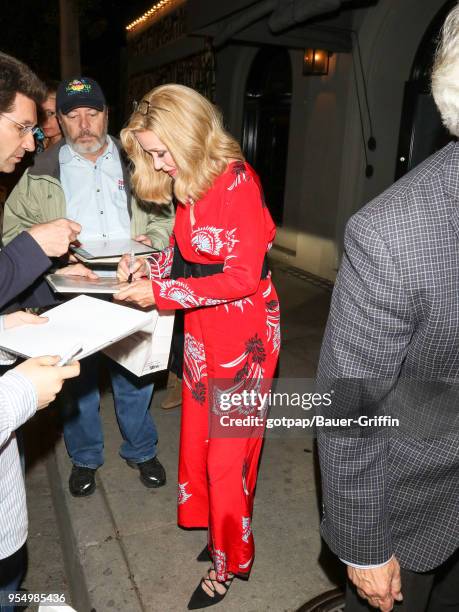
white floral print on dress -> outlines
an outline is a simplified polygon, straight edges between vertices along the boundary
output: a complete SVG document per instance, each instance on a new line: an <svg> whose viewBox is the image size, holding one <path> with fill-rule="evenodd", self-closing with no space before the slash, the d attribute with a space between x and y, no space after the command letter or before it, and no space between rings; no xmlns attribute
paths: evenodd
<svg viewBox="0 0 459 612"><path fill-rule="evenodd" d="M184 307L195 307L201 305L201 301L189 287L186 283L178 280L167 280L159 282L158 283L160 287L160 297L177 302ZM157 282L154 279L153 282Z"/></svg>
<svg viewBox="0 0 459 612"><path fill-rule="evenodd" d="M256 334L245 342L245 350L238 355L235 359L229 362L218 364L224 368L233 368L239 365L242 367L235 374L232 381L232 386L224 388L224 392L230 394L239 393L243 390L249 392L255 392L255 398L260 397L257 395L261 390L262 383L264 376L264 369L263 365L266 359L266 353L262 339ZM225 411L225 414L236 413L245 415L253 413L259 408L257 403L250 402L237 404ZM219 414L221 403L220 401L222 390L214 386L214 399L211 409L213 413Z"/></svg>
<svg viewBox="0 0 459 612"><path fill-rule="evenodd" d="M217 306L223 303L225 303L225 299L207 298L202 297L200 300L202 306Z"/></svg>
<svg viewBox="0 0 459 612"><path fill-rule="evenodd" d="M252 532L251 523L250 517L242 517L242 540L247 543L248 543L250 537Z"/></svg>
<svg viewBox="0 0 459 612"><path fill-rule="evenodd" d="M178 483L178 505L181 505L185 503L192 495L192 493L188 493L186 490L186 486L188 485L188 481L184 483Z"/></svg>
<svg viewBox="0 0 459 612"><path fill-rule="evenodd" d="M248 469L246 460L244 462L242 470L242 485L244 494L248 497L249 493L247 486L247 469Z"/></svg>
<svg viewBox="0 0 459 612"><path fill-rule="evenodd" d="M253 307L255 305L254 304L250 298L243 298L241 299L232 301L224 304L225 311L228 313L230 312L230 306L240 309L241 312L244 312L244 304L248 304Z"/></svg>
<svg viewBox="0 0 459 612"><path fill-rule="evenodd" d="M272 299L265 302L266 319L267 325L266 331L267 341L272 343L272 353L278 352L280 348L281 337L280 328L280 316L279 303L277 299ZM263 294L264 299L267 299L271 293L272 289L272 285L270 282L268 289Z"/></svg>
<svg viewBox="0 0 459 612"><path fill-rule="evenodd" d="M188 332L185 332L184 342L183 382L190 391L194 399L201 404L204 404L206 396L206 388L202 379L207 377L207 365L205 359L205 355L204 344L196 339Z"/></svg>
<svg viewBox="0 0 459 612"><path fill-rule="evenodd" d="M250 180L250 179L246 172L246 168L244 162L235 163L231 171L233 176L235 177L231 185L226 190L231 191L243 182Z"/></svg>
<svg viewBox="0 0 459 612"><path fill-rule="evenodd" d="M237 228L233 228L232 230L226 230L225 235L226 242L227 248L228 253L231 253L234 247L239 241L235 236L237 231Z"/></svg>
<svg viewBox="0 0 459 612"><path fill-rule="evenodd" d="M216 579L223 582L223 581L227 580L226 558L226 554L223 551L215 549L213 554L213 558L216 575Z"/></svg>
<svg viewBox="0 0 459 612"><path fill-rule="evenodd" d="M252 562L252 558L250 558L246 563L240 564L239 563L239 568L243 569L247 569L251 563Z"/></svg>
<svg viewBox="0 0 459 612"><path fill-rule="evenodd" d="M200 252L218 256L224 246L220 236L223 230L212 226L206 226L204 227L200 227L192 231L191 243L196 252Z"/></svg>
<svg viewBox="0 0 459 612"><path fill-rule="evenodd" d="M174 247L168 247L162 251L158 253L153 254L147 258L148 263L150 267L150 279L160 279L169 277L171 272L173 257Z"/></svg>

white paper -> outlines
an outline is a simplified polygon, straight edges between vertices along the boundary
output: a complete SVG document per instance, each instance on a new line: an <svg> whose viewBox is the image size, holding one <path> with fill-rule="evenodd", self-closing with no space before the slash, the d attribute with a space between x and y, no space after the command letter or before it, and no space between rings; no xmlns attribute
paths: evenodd
<svg viewBox="0 0 459 612"><path fill-rule="evenodd" d="M46 312L45 316L49 318L49 322L39 325L27 325L7 330L0 334L0 346L9 352L26 357L34 357L44 355L63 355L76 345L82 345L82 351L78 355L78 359L88 356L109 345L139 330L151 321L151 312L144 312L85 295L81 295L62 304Z"/></svg>
<svg viewBox="0 0 459 612"><path fill-rule="evenodd" d="M136 375L141 376L167 369L174 323L174 311L159 311L153 310L149 325L129 336L107 347L103 351L106 355Z"/></svg>
<svg viewBox="0 0 459 612"><path fill-rule="evenodd" d="M84 241L77 246L70 246L71 250L88 260L99 258L111 258L120 256L127 253L133 252L134 255L143 254L147 254L155 251L154 249L142 243L131 239L125 240L109 240L105 241L101 240Z"/></svg>

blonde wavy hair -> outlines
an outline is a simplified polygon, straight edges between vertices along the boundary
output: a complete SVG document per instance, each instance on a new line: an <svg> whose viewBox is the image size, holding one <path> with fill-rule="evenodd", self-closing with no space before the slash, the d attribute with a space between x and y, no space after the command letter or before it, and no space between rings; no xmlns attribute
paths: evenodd
<svg viewBox="0 0 459 612"><path fill-rule="evenodd" d="M208 191L214 181L226 168L231 158L244 161L240 147L234 138L224 130L221 114L207 99L191 88L176 84L167 84L155 88L144 96L142 100L144 109L138 109L131 115L127 127L121 131L121 140L124 148L133 164L132 181L133 187L138 197L143 200L158 203L169 203L173 193L179 201L198 200ZM141 147L135 133L147 130L153 131L166 147L173 158L178 171L174 180L163 171L155 171L150 154ZM145 114L139 110L147 110Z"/></svg>
<svg viewBox="0 0 459 612"><path fill-rule="evenodd" d="M433 97L440 112L445 127L455 136L459 136L459 2L448 15L445 21L436 53L431 80Z"/></svg>

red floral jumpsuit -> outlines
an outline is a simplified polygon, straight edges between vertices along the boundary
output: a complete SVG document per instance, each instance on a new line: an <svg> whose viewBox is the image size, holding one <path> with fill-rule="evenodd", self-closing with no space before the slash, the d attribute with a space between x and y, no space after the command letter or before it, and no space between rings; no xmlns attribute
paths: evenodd
<svg viewBox="0 0 459 612"><path fill-rule="evenodd" d="M253 501L262 436L249 433L232 437L209 434L209 415L213 408L214 391L225 381L232 391L260 387L260 383L272 379L277 363L280 344L279 309L278 299L269 275L261 280L263 260L275 236L275 227L264 201L258 177L249 165L234 161L216 180L208 192L194 206L195 224L191 225L190 206L182 204L178 206L171 246L150 261L153 290L158 310L185 308L185 328L183 394L178 487L178 525L187 528L207 527L209 531L209 546L218 580L226 580L229 573L248 576L254 559L254 546L251 524ZM204 264L223 264L223 272L206 277L168 280L173 256L174 240L179 245L183 258L189 262ZM230 410L231 417L244 416L244 406Z"/></svg>

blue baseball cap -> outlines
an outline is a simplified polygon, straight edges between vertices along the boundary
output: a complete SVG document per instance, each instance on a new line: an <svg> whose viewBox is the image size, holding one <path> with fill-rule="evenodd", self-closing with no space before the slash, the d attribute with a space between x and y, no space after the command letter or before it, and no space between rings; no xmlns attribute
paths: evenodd
<svg viewBox="0 0 459 612"><path fill-rule="evenodd" d="M105 97L98 83L93 79L86 77L80 77L61 81L56 92L56 111L65 114L76 108L83 107L93 108L99 111L103 111L106 104Z"/></svg>

